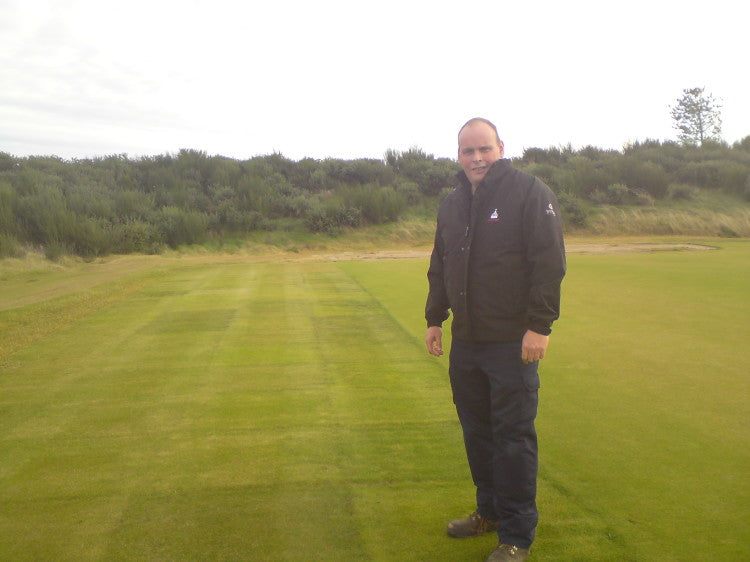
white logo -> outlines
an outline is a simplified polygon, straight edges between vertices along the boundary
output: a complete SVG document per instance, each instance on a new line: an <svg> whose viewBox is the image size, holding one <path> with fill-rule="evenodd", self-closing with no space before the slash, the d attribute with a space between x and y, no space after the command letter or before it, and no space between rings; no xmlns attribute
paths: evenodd
<svg viewBox="0 0 750 562"><path fill-rule="evenodd" d="M545 210L546 214L553 216L556 216L556 214L551 203L549 203L547 209Z"/></svg>
<svg viewBox="0 0 750 562"><path fill-rule="evenodd" d="M499 215L498 210L499 209L495 208L490 215L489 219L487 220L495 222L498 221L499 221Z"/></svg>

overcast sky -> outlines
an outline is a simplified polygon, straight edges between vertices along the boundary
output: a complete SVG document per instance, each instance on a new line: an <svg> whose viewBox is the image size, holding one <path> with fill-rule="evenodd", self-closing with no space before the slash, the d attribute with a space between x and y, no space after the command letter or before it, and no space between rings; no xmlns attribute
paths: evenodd
<svg viewBox="0 0 750 562"><path fill-rule="evenodd" d="M701 86L722 102L723 136L730 144L750 134L750 77L748 72L747 19L738 1L559 1L553 2L451 1L244 1L0 0L0 150L17 156L54 154L67 159L125 153L132 157L176 152L185 147L241 159L277 151L291 158L381 158L387 149L405 150L416 145L435 156L456 157L456 129L471 116L486 116L498 125L509 156L520 156L525 148L568 145L621 149L628 141L677 138L669 110L685 88Z"/></svg>

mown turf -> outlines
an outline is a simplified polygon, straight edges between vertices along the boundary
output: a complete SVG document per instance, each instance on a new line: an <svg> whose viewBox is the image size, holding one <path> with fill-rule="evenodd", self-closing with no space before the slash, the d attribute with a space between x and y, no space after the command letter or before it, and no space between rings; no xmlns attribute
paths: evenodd
<svg viewBox="0 0 750 562"><path fill-rule="evenodd" d="M748 401L750 387L747 372L750 356L745 333L750 315L750 244L746 241L724 242L717 251L606 255L570 255L568 275L564 283L563 316L555 326L549 355L542 365L541 409L538 424L541 446L540 502L541 520L534 558L540 560L750 560L750 533L742 522L750 516ZM399 264L374 265L364 262L345 265L380 301L395 303L390 310L410 329L418 330L413 318L422 303L406 306L407 297L395 296ZM418 268L401 277L405 287L423 281Z"/></svg>
<svg viewBox="0 0 750 562"><path fill-rule="evenodd" d="M101 278L84 291L61 290L48 300L6 308L0 293L0 331L11 343L0 363L0 560L133 560L482 560L493 546L492 536L459 542L444 537L445 520L471 510L473 494L447 381L447 358L429 358L422 348L425 260L247 263L210 258L169 262L155 258L152 267ZM543 368L539 428L542 450L539 499L541 518L534 560L701 560L740 560L750 557L745 521L748 515L747 347L743 342L749 309L750 244L738 240L718 251L572 257L564 291L564 314L553 335L553 346ZM11 298L26 302L17 282Z"/></svg>
<svg viewBox="0 0 750 562"><path fill-rule="evenodd" d="M71 307L69 321L49 326L38 305L6 311L6 317L25 314L25 322L14 325L21 334L37 323L45 334L4 359L0 381L2 416L0 491L4 508L0 516L0 556L4 559L237 559L276 560L304 558L323 560L379 558L380 545L372 543L373 509L387 498L412 510L434 485L463 485L462 478L445 478L445 462L426 467L422 456L434 447L461 449L440 368L419 353L415 341L333 263L305 264L242 264L177 266L121 299L100 300L83 314ZM423 519L423 515L394 510L385 517ZM422 532L422 548L435 553L431 534ZM458 455L454 454L453 472L464 470ZM390 491L412 482L403 494Z"/></svg>

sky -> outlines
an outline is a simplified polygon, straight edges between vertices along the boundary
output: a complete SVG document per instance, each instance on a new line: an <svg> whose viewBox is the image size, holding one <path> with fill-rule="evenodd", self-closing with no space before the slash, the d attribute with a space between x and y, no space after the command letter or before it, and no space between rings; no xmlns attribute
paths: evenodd
<svg viewBox="0 0 750 562"><path fill-rule="evenodd" d="M670 109L686 88L703 87L722 105L723 137L729 144L750 135L750 75L747 71L746 17L737 0L608 2L571 0L566 2L433 1L225 1L0 0L0 151L17 156L54 155L67 159L126 154L132 158L194 149L238 159L279 152L290 158L382 158L387 149L406 150L415 146L434 156L455 158L457 129L470 117L481 116L496 122L509 157L521 156L527 147L595 146L614 150L645 139L677 140Z"/></svg>

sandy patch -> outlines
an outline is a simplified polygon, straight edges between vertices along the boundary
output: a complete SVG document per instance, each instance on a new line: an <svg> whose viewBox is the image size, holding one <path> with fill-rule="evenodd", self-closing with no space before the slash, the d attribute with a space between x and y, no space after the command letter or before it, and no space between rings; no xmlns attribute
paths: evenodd
<svg viewBox="0 0 750 562"><path fill-rule="evenodd" d="M698 250L697 251L718 249L714 246L686 243L613 243L609 244L605 243L598 244L594 243L583 243L579 244L571 244L566 246L566 253L573 254L585 254L589 253L598 254L624 253L643 252Z"/></svg>
<svg viewBox="0 0 750 562"><path fill-rule="evenodd" d="M717 249L713 246L685 243L610 243L573 243L566 246L566 254L610 254L667 251L699 251ZM384 250L339 252L337 253L311 255L310 258L331 261L364 260L395 259L428 258L432 249L418 248L420 249L406 249Z"/></svg>

